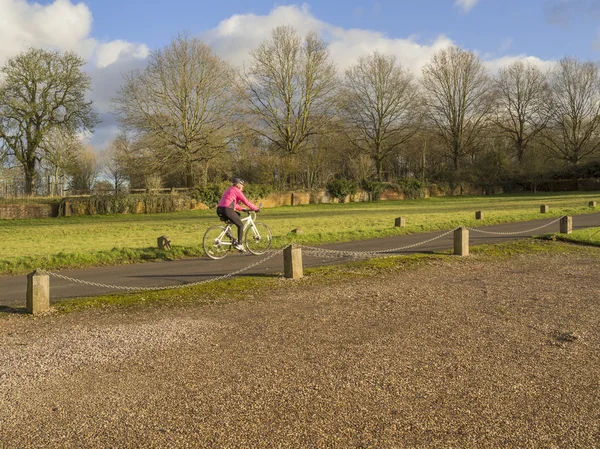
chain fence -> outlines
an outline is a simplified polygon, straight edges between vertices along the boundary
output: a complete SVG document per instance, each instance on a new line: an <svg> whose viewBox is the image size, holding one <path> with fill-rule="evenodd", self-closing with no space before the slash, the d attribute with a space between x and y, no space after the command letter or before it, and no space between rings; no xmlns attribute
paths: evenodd
<svg viewBox="0 0 600 449"><path fill-rule="evenodd" d="M487 231L480 229L461 226L426 240L413 244L400 247L377 251L359 251L337 250L300 245L301 248L310 254L322 257L336 258L340 257L361 258L368 258L395 252L399 252L429 243L442 238L462 228L470 231L493 235L517 235L530 233L550 226L560 221L564 216L553 221L535 228L514 232L499 232Z"/></svg>
<svg viewBox="0 0 600 449"><path fill-rule="evenodd" d="M399 252L426 244L445 237L462 228L470 231L493 235L517 235L531 233L552 225L564 218L564 216L548 223L531 229L514 232L496 232L462 226L458 227L426 240L412 244L394 248L376 251L355 251L330 249L301 245L297 245L308 254L319 257L332 258L340 258L347 257L356 259L377 257L383 255L389 256L392 253ZM216 281L228 279L251 269L278 255L283 253L284 249L269 251L267 256L254 263L240 269L224 275L189 284L168 286L152 287L135 287L105 284L93 282L75 278L41 269L36 270L38 273L81 284L97 287L116 290L135 291L156 291L180 288L194 287Z"/></svg>
<svg viewBox="0 0 600 449"><path fill-rule="evenodd" d="M470 231L477 232L490 235L518 235L526 233L530 233L544 228L552 225L558 222L564 218L564 216L562 216L557 219L551 222L529 230L524 231L510 232L499 232L487 231L480 229L476 228L464 227Z"/></svg>
<svg viewBox="0 0 600 449"><path fill-rule="evenodd" d="M260 260L243 268L224 275L189 284L168 286L152 287L134 287L113 285L98 283L70 277L57 273L47 271L42 269L38 269L37 272L65 280L81 284L97 287L111 289L131 291L155 291L179 288L184 288L197 286L220 280L228 279L242 273L255 267L279 254L283 254L283 249L279 250L270 251L268 255Z"/></svg>
<svg viewBox="0 0 600 449"><path fill-rule="evenodd" d="M355 259L364 258L376 257L379 255L387 255L393 252L398 252L426 244L444 237L454 232L457 228L434 237L430 239L413 244L400 247L376 251L359 251L337 250L300 245L300 247L308 253L316 256L333 258L346 257L357 258Z"/></svg>

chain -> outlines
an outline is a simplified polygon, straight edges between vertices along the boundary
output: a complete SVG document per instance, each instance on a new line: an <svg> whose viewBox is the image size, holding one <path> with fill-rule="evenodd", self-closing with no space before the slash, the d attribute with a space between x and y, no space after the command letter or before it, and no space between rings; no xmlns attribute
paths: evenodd
<svg viewBox="0 0 600 449"><path fill-rule="evenodd" d="M345 256L355 258L366 258L388 253L401 251L422 245L444 237L455 231L457 229L453 229L430 239L413 244L401 247L377 251L349 251L328 249L306 246L300 246L309 253L314 255L318 255L322 257L336 258L341 256Z"/></svg>
<svg viewBox="0 0 600 449"><path fill-rule="evenodd" d="M86 285L104 288L131 291L155 291L171 289L192 287L202 285L211 282L230 278L257 266L266 261L283 252L283 248L282 250L270 251L270 254L266 257L254 263L236 271L217 277L193 283L182 285L159 287L133 287L113 285L97 283L74 278L40 269L36 270L40 273L48 275L65 280Z"/></svg>
<svg viewBox="0 0 600 449"><path fill-rule="evenodd" d="M516 235L528 233L550 226L560 221L564 216L551 222L529 230L524 231L512 232L499 232L487 231L475 228L464 227L464 228L474 232L477 232L485 234L496 235Z"/></svg>
<svg viewBox="0 0 600 449"><path fill-rule="evenodd" d="M189 284L160 287L133 287L104 284L78 279L40 269L37 270L38 272L69 281L96 287L130 291L154 291L197 286L211 282L230 278L257 266L266 261L283 252L283 249L279 250L269 251L270 254L264 258L239 270L217 277ZM377 251L353 251L329 249L299 245L307 253L322 257L335 258L341 257L362 258L367 258L394 252L398 252L419 246L442 238L452 233L461 227L458 227L427 240L413 244L395 248ZM560 217L551 222L529 230L516 232L500 232L486 231L476 228L462 227L470 231L494 235L515 235L529 233L553 225L565 217Z"/></svg>

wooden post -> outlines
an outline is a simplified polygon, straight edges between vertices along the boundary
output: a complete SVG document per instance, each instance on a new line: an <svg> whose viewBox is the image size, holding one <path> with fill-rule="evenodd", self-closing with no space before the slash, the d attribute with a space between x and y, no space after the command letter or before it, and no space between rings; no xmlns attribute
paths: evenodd
<svg viewBox="0 0 600 449"><path fill-rule="evenodd" d="M476 211L476 212L475 216L476 220L483 220L483 215L484 217L483 211Z"/></svg>
<svg viewBox="0 0 600 449"><path fill-rule="evenodd" d="M65 217L68 217L72 215L72 213L71 206L69 201L64 201L64 210L63 212Z"/></svg>
<svg viewBox="0 0 600 449"><path fill-rule="evenodd" d="M570 216L565 216L561 218L560 223L560 233L565 234L571 234L572 232L572 217Z"/></svg>
<svg viewBox="0 0 600 449"><path fill-rule="evenodd" d="M170 250L171 248L171 243L168 237L164 235L157 238L157 245L160 250Z"/></svg>
<svg viewBox="0 0 600 449"><path fill-rule="evenodd" d="M27 291L26 306L27 312L34 315L47 312L50 310L50 302L49 298L50 294L49 289L49 275L38 273L37 270L35 272L31 273L27 276Z"/></svg>
<svg viewBox="0 0 600 449"><path fill-rule="evenodd" d="M548 213L550 208L549 207L548 205L541 205L540 208L540 213Z"/></svg>
<svg viewBox="0 0 600 449"><path fill-rule="evenodd" d="M469 256L469 232L467 228L460 227L454 231L454 254L460 256Z"/></svg>
<svg viewBox="0 0 600 449"><path fill-rule="evenodd" d="M302 252L300 247L295 247L294 245L290 245L283 250L284 257L284 277L294 279L299 279L303 277L303 269Z"/></svg>
<svg viewBox="0 0 600 449"><path fill-rule="evenodd" d="M590 201L589 203L589 207L593 207L593 208L597 207L597 202L595 201Z"/></svg>
<svg viewBox="0 0 600 449"><path fill-rule="evenodd" d="M405 227L406 225L406 218L402 217L397 217L395 220L395 227Z"/></svg>

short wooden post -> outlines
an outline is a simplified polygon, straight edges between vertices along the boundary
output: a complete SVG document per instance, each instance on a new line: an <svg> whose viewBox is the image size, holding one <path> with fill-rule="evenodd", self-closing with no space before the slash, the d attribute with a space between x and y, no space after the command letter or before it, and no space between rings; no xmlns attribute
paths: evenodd
<svg viewBox="0 0 600 449"><path fill-rule="evenodd" d="M454 254L460 256L469 256L469 232L467 228L460 227L454 231Z"/></svg>
<svg viewBox="0 0 600 449"><path fill-rule="evenodd" d="M483 215L484 217L483 211L476 211L476 212L475 216L476 220L483 220Z"/></svg>
<svg viewBox="0 0 600 449"><path fill-rule="evenodd" d="M561 218L560 223L560 233L565 234L571 234L572 232L572 217L570 216L565 216Z"/></svg>
<svg viewBox="0 0 600 449"><path fill-rule="evenodd" d="M540 213L548 213L550 208L549 207L548 205L541 205L540 208Z"/></svg>
<svg viewBox="0 0 600 449"><path fill-rule="evenodd" d="M163 235L157 238L157 245L160 250L170 250L171 248L171 243L168 236Z"/></svg>
<svg viewBox="0 0 600 449"><path fill-rule="evenodd" d="M72 211L70 202L68 201L64 201L64 210L63 212L65 217L68 217L72 215Z"/></svg>
<svg viewBox="0 0 600 449"><path fill-rule="evenodd" d="M284 256L284 274L285 278L298 279L303 278L303 268L302 253L301 248L293 245L289 245L289 246L285 248L283 252Z"/></svg>
<svg viewBox="0 0 600 449"><path fill-rule="evenodd" d="M397 217L395 220L395 227L405 227L406 225L406 218L402 217Z"/></svg>
<svg viewBox="0 0 600 449"><path fill-rule="evenodd" d="M49 276L45 274L39 273L37 270L27 276L27 293L26 306L27 312L34 315L47 312L50 310L50 302L49 298L50 294L49 285Z"/></svg>
<svg viewBox="0 0 600 449"><path fill-rule="evenodd" d="M589 207L593 207L593 208L597 207L597 202L595 201L590 201L589 203Z"/></svg>

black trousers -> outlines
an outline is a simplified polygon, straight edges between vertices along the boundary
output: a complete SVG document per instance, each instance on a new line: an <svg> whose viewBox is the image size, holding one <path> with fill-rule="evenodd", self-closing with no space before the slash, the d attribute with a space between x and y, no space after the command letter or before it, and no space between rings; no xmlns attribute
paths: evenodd
<svg viewBox="0 0 600 449"><path fill-rule="evenodd" d="M219 217L223 217L235 224L237 228L238 232L238 242L241 243L242 239L243 223L240 216L233 208L221 207L217 207L217 214Z"/></svg>

